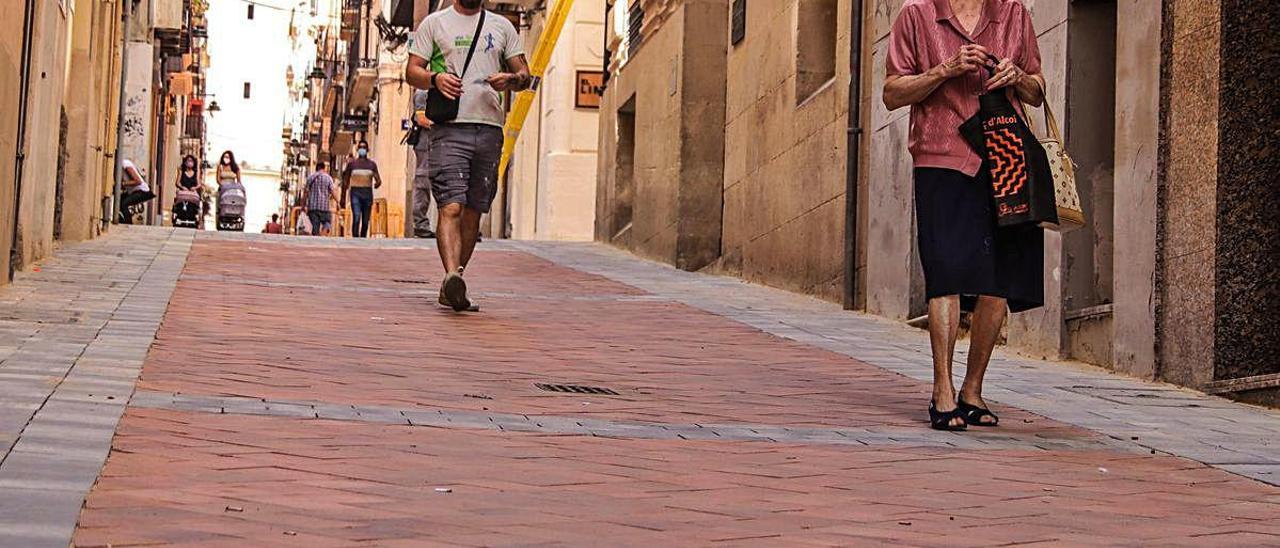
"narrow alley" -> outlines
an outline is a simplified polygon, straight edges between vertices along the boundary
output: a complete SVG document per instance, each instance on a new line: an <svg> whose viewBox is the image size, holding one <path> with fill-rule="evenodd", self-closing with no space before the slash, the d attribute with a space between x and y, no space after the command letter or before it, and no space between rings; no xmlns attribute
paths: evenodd
<svg viewBox="0 0 1280 548"><path fill-rule="evenodd" d="M1023 359L1006 352L993 357L987 392L1004 419L1002 428L954 433L929 430L924 416L931 362L924 333L811 298L639 260L597 244L484 242L470 278L481 313L456 314L436 306L436 259L428 241L332 239L123 227L93 241L68 246L0 290L0 413L0 546L123 546L174 543L205 546L635 545L1002 545L1019 543L1261 546L1280 544L1280 422L1276 412L1077 365Z"/></svg>

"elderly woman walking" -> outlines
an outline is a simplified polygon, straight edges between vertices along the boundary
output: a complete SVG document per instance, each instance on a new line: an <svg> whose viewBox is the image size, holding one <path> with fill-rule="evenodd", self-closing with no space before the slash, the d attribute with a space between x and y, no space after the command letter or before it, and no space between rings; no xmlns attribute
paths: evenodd
<svg viewBox="0 0 1280 548"><path fill-rule="evenodd" d="M989 358L1007 314L1043 305L1043 230L1034 224L997 228L988 171L983 160L960 135L959 126L978 111L980 94L1004 92L1026 104L1039 105L1044 100L1040 55L1030 16L1020 0L906 0L892 30L883 99L890 110L910 105L909 148L913 158L918 245L924 270L934 368L933 399L929 408L931 427L944 430L964 430L968 425L995 426L999 421L982 398L982 384ZM952 359L961 310L972 312L971 339L965 378L957 395L952 379Z"/></svg>

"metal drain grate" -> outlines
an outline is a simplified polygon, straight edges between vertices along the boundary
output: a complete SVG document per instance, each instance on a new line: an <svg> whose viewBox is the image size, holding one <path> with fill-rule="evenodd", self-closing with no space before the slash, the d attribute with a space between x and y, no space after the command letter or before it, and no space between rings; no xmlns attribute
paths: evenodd
<svg viewBox="0 0 1280 548"><path fill-rule="evenodd" d="M410 279L393 279L392 281L396 283L407 284L430 284L430 282L426 280Z"/></svg>
<svg viewBox="0 0 1280 548"><path fill-rule="evenodd" d="M578 385L534 383L538 389L551 392L585 394L608 395L620 395L619 393L609 388Z"/></svg>

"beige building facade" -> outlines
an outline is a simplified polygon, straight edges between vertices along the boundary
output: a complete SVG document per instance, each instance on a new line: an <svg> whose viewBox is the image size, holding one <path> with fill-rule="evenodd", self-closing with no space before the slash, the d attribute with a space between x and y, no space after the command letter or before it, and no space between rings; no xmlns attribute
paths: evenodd
<svg viewBox="0 0 1280 548"><path fill-rule="evenodd" d="M915 246L911 159L907 150L908 108L888 112L880 100L889 32L902 0L614 0L608 13L608 82L601 111L595 239L683 268L718 272L831 300L902 322L925 315L923 276ZM1280 118L1273 95L1250 87L1247 66L1275 56L1280 41L1262 30L1277 21L1277 7L1234 0L1025 0L1037 31L1050 103L1063 125L1090 224L1072 233L1045 232L1045 307L1010 317L1007 344L1033 356L1086 361L1139 377L1154 378L1260 401L1273 398L1280 381L1276 332L1268 320L1278 314L1276 224L1260 221L1280 207L1267 136ZM1251 35L1252 54L1222 36ZM1038 131L1045 126L1039 109L1030 116Z"/></svg>
<svg viewBox="0 0 1280 548"><path fill-rule="evenodd" d="M594 78L601 72L604 25L604 0L575 0L566 20L517 143L494 218L505 221L505 236L520 239L591 241L594 229L599 119L597 101L592 98ZM536 2L527 28L522 33L529 58L543 34L545 18L557 0Z"/></svg>
<svg viewBox="0 0 1280 548"><path fill-rule="evenodd" d="M59 240L84 240L100 234L112 222L114 174L125 51L143 43L152 53L136 63L145 76L138 105L158 108L132 124L127 136L145 147L147 160L163 162L179 148L185 122L175 114L181 103L166 95L171 90L166 79L172 72L186 72L187 66L162 67L158 72L155 64L191 50L191 16L203 3L199 1L167 0L114 1L104 0L15 0L0 24L0 257L1 283L10 279L13 272L47 256ZM192 77L186 77L183 96L191 94ZM139 164L148 175L156 166L149 161ZM127 36L123 21L132 22Z"/></svg>

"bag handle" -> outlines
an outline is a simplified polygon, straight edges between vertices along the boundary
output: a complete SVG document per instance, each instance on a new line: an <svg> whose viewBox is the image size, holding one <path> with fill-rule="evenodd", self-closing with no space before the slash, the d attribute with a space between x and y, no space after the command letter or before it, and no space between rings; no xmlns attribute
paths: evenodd
<svg viewBox="0 0 1280 548"><path fill-rule="evenodd" d="M1052 108L1045 88L1041 80L1037 77L1036 82L1042 93L1043 97L1042 107L1044 111L1047 128L1050 137L1061 143L1063 141L1057 119ZM1034 127L1029 116L1025 120L1029 128L1034 131ZM1026 106L1024 102L1022 105L1025 113Z"/></svg>
<svg viewBox="0 0 1280 548"><path fill-rule="evenodd" d="M463 79L470 65L484 24L487 10L481 9L478 23L469 48L462 72L458 75L459 79Z"/></svg>

